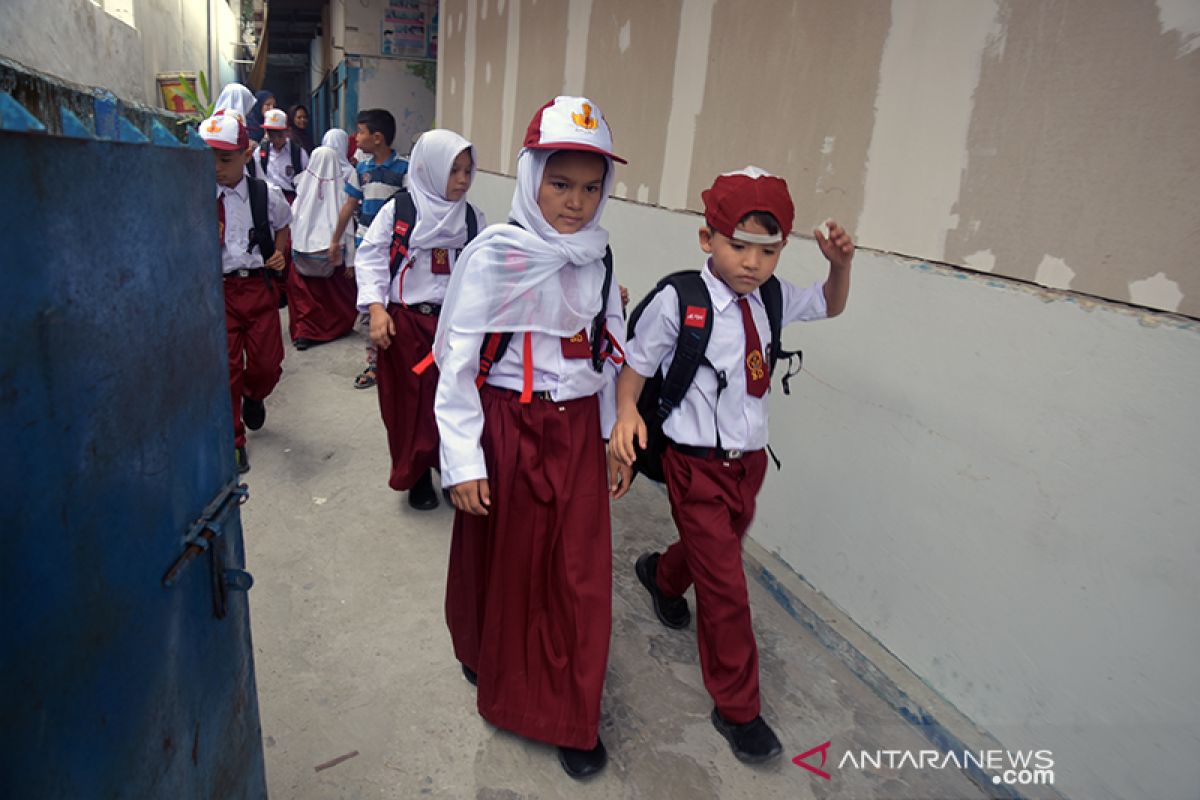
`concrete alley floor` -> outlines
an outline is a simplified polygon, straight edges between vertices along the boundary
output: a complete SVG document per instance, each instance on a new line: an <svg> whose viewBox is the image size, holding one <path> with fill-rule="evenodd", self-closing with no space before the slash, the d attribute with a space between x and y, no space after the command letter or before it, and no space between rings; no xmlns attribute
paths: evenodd
<svg viewBox="0 0 1200 800"><path fill-rule="evenodd" d="M611 757L606 771L588 783L575 783L559 768L554 748L516 738L485 723L475 712L473 691L453 657L441 610L453 509L417 512L386 485L389 460L375 392L351 386L363 362L363 338L357 334L301 353L288 346L282 382L267 402L267 426L249 437L249 500L242 510L248 568L256 579L250 597L268 785L273 799L472 798L483 800L606 798L685 800L756 798L978 798L987 796L956 770L838 770L831 751L828 781L792 763L791 757L834 738L845 750L926 749L932 747L752 581L749 588L760 649L764 712L784 743L784 757L763 768L740 764L709 722L710 703L699 673L694 621L689 631L671 631L658 624L631 566L639 552L664 546L674 533L665 495L643 479L614 509L614 622L601 732ZM358 755L319 772L315 767L355 750Z"/></svg>

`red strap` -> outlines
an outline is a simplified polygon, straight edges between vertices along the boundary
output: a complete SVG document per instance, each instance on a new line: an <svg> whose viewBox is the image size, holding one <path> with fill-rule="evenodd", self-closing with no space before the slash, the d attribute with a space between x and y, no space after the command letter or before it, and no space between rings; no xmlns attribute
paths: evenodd
<svg viewBox="0 0 1200 800"><path fill-rule="evenodd" d="M479 389L484 385L492 367L500 343L501 335L496 333L488 334L484 351L480 359L479 371L476 380L476 385Z"/></svg>
<svg viewBox="0 0 1200 800"><path fill-rule="evenodd" d="M607 351L604 357L610 359L616 365L622 365L625 360L625 352L623 349L612 336L605 324L604 329L604 335L611 346L617 352Z"/></svg>
<svg viewBox="0 0 1200 800"><path fill-rule="evenodd" d="M533 384L532 333L527 331L524 335L523 342L523 386L520 398L521 404L530 404L532 400Z"/></svg>
<svg viewBox="0 0 1200 800"><path fill-rule="evenodd" d="M403 298L403 285L405 272L411 267L413 260L405 255L406 260L404 262L399 272L398 279L398 296L402 307L407 309L408 307Z"/></svg>
<svg viewBox="0 0 1200 800"><path fill-rule="evenodd" d="M434 364L434 356L432 350L428 355L412 368L412 372L417 375L423 374L430 366Z"/></svg>

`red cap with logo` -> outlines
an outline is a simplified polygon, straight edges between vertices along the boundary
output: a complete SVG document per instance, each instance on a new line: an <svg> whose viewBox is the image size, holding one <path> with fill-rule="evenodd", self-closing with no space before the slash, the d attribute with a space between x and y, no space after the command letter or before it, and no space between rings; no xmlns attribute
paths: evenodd
<svg viewBox="0 0 1200 800"><path fill-rule="evenodd" d="M710 188L702 192L706 221L715 230L728 237L759 244L779 243L790 233L794 219L794 207L785 180L756 167L750 166L740 171L719 175ZM753 234L737 229L738 222L752 212L767 212L779 222L782 231L776 235Z"/></svg>
<svg viewBox="0 0 1200 800"><path fill-rule="evenodd" d="M572 150L598 153L623 164L628 162L612 153L612 135L608 124L599 108L586 97L558 96L536 112L528 126L523 146L530 149L555 150Z"/></svg>

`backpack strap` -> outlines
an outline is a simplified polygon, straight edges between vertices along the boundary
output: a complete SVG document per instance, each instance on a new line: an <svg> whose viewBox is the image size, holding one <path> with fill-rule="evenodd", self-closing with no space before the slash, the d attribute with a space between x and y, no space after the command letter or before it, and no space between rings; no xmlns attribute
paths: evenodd
<svg viewBox="0 0 1200 800"><path fill-rule="evenodd" d="M608 302L611 290L613 274L613 258L611 249L607 246L602 260L605 270L601 294L601 304L600 309L593 321L591 328L591 359L593 371L601 372L606 359L610 357L613 351L613 343L608 335L605 322L607 314Z"/></svg>
<svg viewBox="0 0 1200 800"><path fill-rule="evenodd" d="M275 243L269 220L269 211L268 188L266 181L258 178L247 177L249 200L253 223L250 239L250 247L257 245L264 262L270 258L275 252Z"/></svg>
<svg viewBox="0 0 1200 800"><path fill-rule="evenodd" d="M781 342L782 318L782 290L778 278L773 275L759 289L761 298L766 310L770 327L769 366L769 375L773 375L777 362L781 359L787 360L789 366L781 381L785 396L790 394L789 382L791 378L798 374L802 366L802 351L788 351L783 349Z"/></svg>
<svg viewBox="0 0 1200 800"><path fill-rule="evenodd" d="M655 413L660 424L677 408L691 385L700 366L707 361L705 353L713 326L712 301L698 270L686 270L673 273L660 280L652 292L640 301L630 316L628 326L628 339L634 338L637 325L651 299L666 287L671 286L677 293L679 329L674 358L664 377Z"/></svg>
<svg viewBox="0 0 1200 800"><path fill-rule="evenodd" d="M297 141L289 137L290 153L293 170L293 177L297 179L303 170L301 164L301 148Z"/></svg>
<svg viewBox="0 0 1200 800"><path fill-rule="evenodd" d="M468 202L466 206L466 217L467 235L466 244L468 244L478 235L478 221L473 206Z"/></svg>
<svg viewBox="0 0 1200 800"><path fill-rule="evenodd" d="M412 196L406 191L399 191L392 196L394 216L393 234L389 254L389 263L390 279L394 280L408 258L412 229L415 224L417 211Z"/></svg>
<svg viewBox="0 0 1200 800"><path fill-rule="evenodd" d="M263 141L260 145L259 159L264 177L268 174L268 170L270 151L270 145L268 140L264 137Z"/></svg>

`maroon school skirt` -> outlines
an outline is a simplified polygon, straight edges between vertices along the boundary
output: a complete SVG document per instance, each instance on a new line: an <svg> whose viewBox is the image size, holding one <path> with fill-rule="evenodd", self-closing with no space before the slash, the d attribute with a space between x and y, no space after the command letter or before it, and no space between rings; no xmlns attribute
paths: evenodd
<svg viewBox="0 0 1200 800"><path fill-rule="evenodd" d="M439 374L437 367L431 364L421 375L413 374L412 367L430 355L438 318L393 304L388 312L396 328L396 334L388 348L379 351L377 359L377 388L381 414L386 429L391 462L389 486L398 491L407 491L430 469L438 466L440 440L434 414L434 401Z"/></svg>
<svg viewBox="0 0 1200 800"><path fill-rule="evenodd" d="M484 385L481 395L485 419L482 441L489 477L491 504L487 517L456 512L452 538L446 601L447 620L458 660L478 673L477 706L485 720L524 737L585 750L596 745L611 626L611 534L604 445L599 428L599 408L596 396L560 403L539 399L522 406L516 393Z"/></svg>
<svg viewBox="0 0 1200 800"><path fill-rule="evenodd" d="M287 275L287 291L289 307L289 333L292 340L303 338L319 342L331 341L347 334L352 330L358 315L355 305L357 292L356 281L347 277L345 266L338 266L328 278L307 277L300 274L293 265Z"/></svg>

